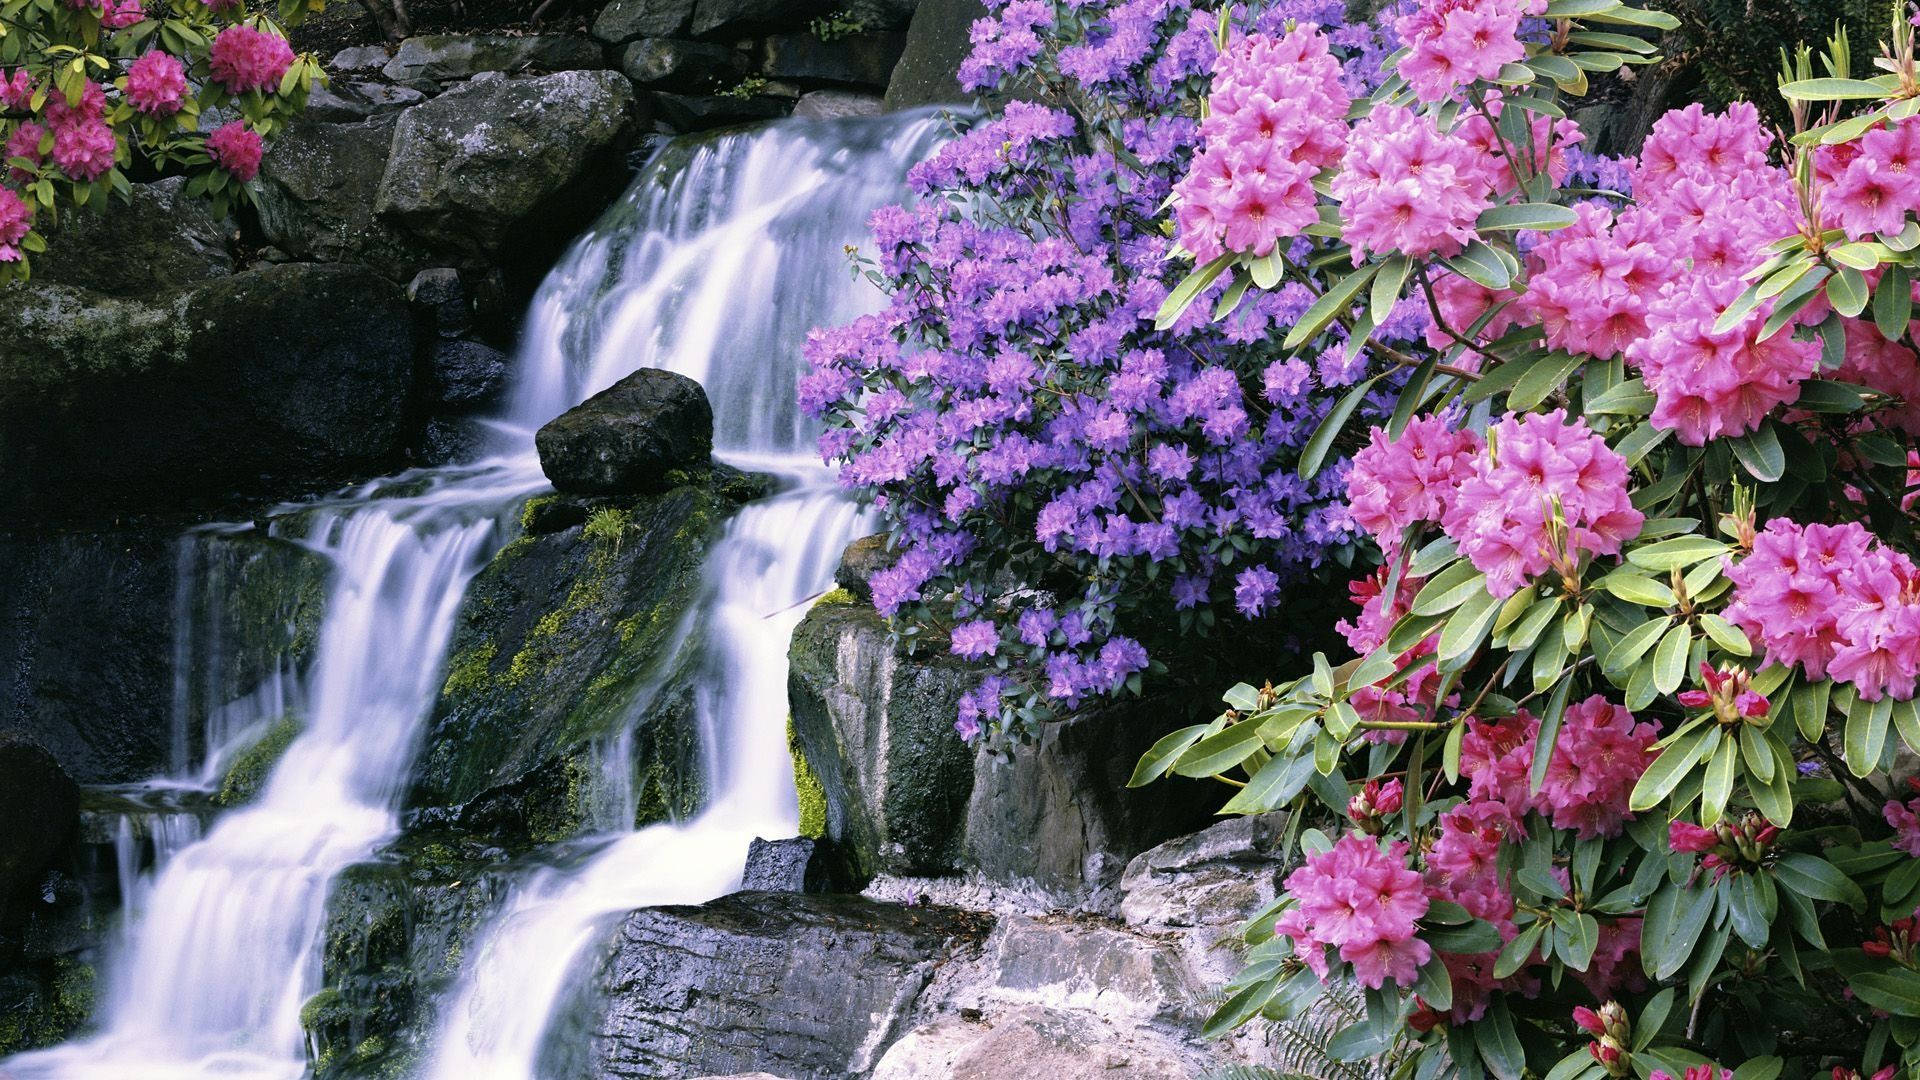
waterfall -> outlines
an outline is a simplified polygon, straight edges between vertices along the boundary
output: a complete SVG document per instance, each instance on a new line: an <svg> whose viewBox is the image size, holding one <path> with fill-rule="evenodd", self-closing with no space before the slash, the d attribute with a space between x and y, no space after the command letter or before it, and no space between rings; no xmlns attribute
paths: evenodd
<svg viewBox="0 0 1920 1080"><path fill-rule="evenodd" d="M641 366L673 369L705 384L716 415L716 457L779 478L775 494L742 508L709 562L707 587L677 646L692 651L711 803L695 820L615 835L576 872L547 871L526 881L491 924L446 1008L435 1078L534 1080L540 1041L579 957L614 913L653 903L704 901L736 887L751 837L793 835L798 822L785 734L787 642L807 600L827 586L839 551L863 523L811 451L812 432L793 403L806 328L855 316L879 300L844 264L872 208L902 198L905 168L932 149L944 124L925 114L860 120L779 123L758 132L671 143L552 273L535 300L516 365L516 387L485 460L470 465L408 472L279 513L306 524L298 540L327 557L334 568L310 670L273 677L250 698L215 708L199 687L176 688L176 725L203 713L209 761L194 778L175 735L177 784L206 787L222 743L292 709L304 723L253 802L219 816L202 837L171 830L150 881L132 882L138 866L122 868L138 901L92 1037L0 1062L5 1080L295 1080L309 1070L299 1007L320 985L318 945L333 878L398 835L397 811L421 732L440 687L449 639L468 582L505 540L510 512L544 485L531 437L542 423ZM628 803L603 823L631 830ZM627 753L619 735L600 750L611 760Z"/></svg>
<svg viewBox="0 0 1920 1080"><path fill-rule="evenodd" d="M743 468L775 475L779 488L736 514L706 566L706 586L677 646L694 651L694 696L711 801L694 819L619 834L577 870L542 869L517 888L490 922L444 1007L430 1080L536 1080L544 1039L590 950L618 913L646 905L704 902L738 887L751 839L793 836L799 821L786 733L787 647L808 601L829 586L841 549L869 526L816 459L812 430L794 404L803 336L810 326L855 318L880 298L844 266L844 248L862 242L871 210L904 197L905 168L932 150L944 125L930 116L791 125L706 142L681 165L668 150L551 274L535 301L514 403L517 414L539 416L605 387L639 367L665 367L701 381L714 404L716 457Z"/></svg>

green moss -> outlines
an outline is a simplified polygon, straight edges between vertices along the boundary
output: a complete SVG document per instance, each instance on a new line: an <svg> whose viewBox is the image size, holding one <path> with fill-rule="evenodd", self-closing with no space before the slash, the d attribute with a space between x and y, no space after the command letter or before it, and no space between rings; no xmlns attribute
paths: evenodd
<svg viewBox="0 0 1920 1080"><path fill-rule="evenodd" d="M296 715L287 714L275 722L260 739L238 755L229 767L214 800L218 805L230 807L250 801L264 785L273 768L303 727Z"/></svg>
<svg viewBox="0 0 1920 1080"><path fill-rule="evenodd" d="M856 598L845 588L837 586L822 595L816 602L817 605L849 606L856 603Z"/></svg>
<svg viewBox="0 0 1920 1080"><path fill-rule="evenodd" d="M621 541L631 526L631 514L627 510L612 508L602 508L590 514L583 528L583 537L596 545L609 545L617 552Z"/></svg>
<svg viewBox="0 0 1920 1080"><path fill-rule="evenodd" d="M95 1007L97 994L95 971L91 965L71 957L62 957L55 960L41 987L0 1010L0 1057L53 1044L67 1038L88 1021Z"/></svg>
<svg viewBox="0 0 1920 1080"><path fill-rule="evenodd" d="M450 663L448 676L441 691L444 695L455 696L484 691L492 680L491 665L497 653L497 643L488 641L455 655Z"/></svg>
<svg viewBox="0 0 1920 1080"><path fill-rule="evenodd" d="M800 812L799 834L817 840L825 835L827 809L824 789L818 777L805 757L790 715L787 726L788 748L791 756Z"/></svg>
<svg viewBox="0 0 1920 1080"><path fill-rule="evenodd" d="M302 1026L310 1033L346 1019L346 1006L343 995L336 987L325 987L314 995L302 1006L300 1017Z"/></svg>
<svg viewBox="0 0 1920 1080"><path fill-rule="evenodd" d="M527 826L529 838L537 844L555 843L578 835L584 822L591 802L595 777L587 764L577 757L568 757L561 763L563 792L558 799L539 800L529 807Z"/></svg>
<svg viewBox="0 0 1920 1080"><path fill-rule="evenodd" d="M558 502L561 497L556 494L550 494L532 497L523 505L519 518L519 522L523 531L531 530L540 512L549 506Z"/></svg>

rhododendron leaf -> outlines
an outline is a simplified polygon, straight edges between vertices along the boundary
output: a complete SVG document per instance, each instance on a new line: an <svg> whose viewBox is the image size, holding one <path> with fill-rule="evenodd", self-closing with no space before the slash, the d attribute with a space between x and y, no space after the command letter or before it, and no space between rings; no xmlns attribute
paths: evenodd
<svg viewBox="0 0 1920 1080"><path fill-rule="evenodd" d="M1699 760L1702 745L1709 735L1719 736L1718 728L1703 727L1676 740L1661 753L1637 782L1629 798L1629 808L1637 812L1651 809L1667 797Z"/></svg>
<svg viewBox="0 0 1920 1080"><path fill-rule="evenodd" d="M1876 464L1904 469L1907 464L1906 450L1901 444L1883 434L1864 435L1854 441L1854 449L1864 457Z"/></svg>
<svg viewBox="0 0 1920 1080"><path fill-rule="evenodd" d="M1916 900L1915 893L1920 891L1920 859L1910 859L1894 867L1883 884L1882 897L1882 911L1893 913L1885 917L1890 921L1911 916L1920 900Z"/></svg>
<svg viewBox="0 0 1920 1080"><path fill-rule="evenodd" d="M1356 689L1373 685L1396 673L1399 652L1388 648L1384 644L1371 653L1348 675L1347 691L1350 695Z"/></svg>
<svg viewBox="0 0 1920 1080"><path fill-rule="evenodd" d="M1621 0L1551 0L1541 17L1549 19L1577 19L1615 10L1623 6Z"/></svg>
<svg viewBox="0 0 1920 1080"><path fill-rule="evenodd" d="M1880 708L1880 702L1870 702L1858 696L1849 706L1842 741L1842 756L1850 771L1857 777L1865 777L1877 768L1886 745L1891 718L1890 699L1882 698L1888 708Z"/></svg>
<svg viewBox="0 0 1920 1080"><path fill-rule="evenodd" d="M1496 645L1500 644L1504 631L1512 627L1540 598L1531 587L1519 589L1503 603L1494 625L1494 640Z"/></svg>
<svg viewBox="0 0 1920 1080"><path fill-rule="evenodd" d="M1736 740L1726 737L1724 733L1716 729L1717 743L1704 774L1701 794L1700 825L1711 826L1719 822L1723 814L1734 783L1738 753Z"/></svg>
<svg viewBox="0 0 1920 1080"><path fill-rule="evenodd" d="M1739 729L1738 741L1745 767L1751 778L1763 784L1770 783L1775 775L1776 759L1770 742L1758 728L1748 724L1742 724Z"/></svg>
<svg viewBox="0 0 1920 1080"><path fill-rule="evenodd" d="M1256 1015L1291 982L1304 975L1313 980L1311 971L1301 970L1288 980L1266 980L1254 982L1235 993L1211 1015L1202 1027L1202 1037L1215 1037L1231 1031Z"/></svg>
<svg viewBox="0 0 1920 1080"><path fill-rule="evenodd" d="M1267 255L1250 260L1246 265L1249 276L1253 284L1264 290L1270 290L1277 286L1284 276L1285 262L1283 253L1277 249Z"/></svg>
<svg viewBox="0 0 1920 1080"><path fill-rule="evenodd" d="M1312 656L1313 670L1311 677L1311 685L1316 696L1321 699L1330 699L1334 695L1336 687L1332 669L1324 653L1317 652Z"/></svg>
<svg viewBox="0 0 1920 1080"><path fill-rule="evenodd" d="M1623 600L1646 607L1665 609L1673 606L1676 602L1673 592L1667 585L1651 579L1625 567L1612 570L1597 583L1607 592Z"/></svg>
<svg viewBox="0 0 1920 1080"><path fill-rule="evenodd" d="M1531 411L1554 392L1565 386L1572 373L1587 362L1588 358L1582 355L1556 351L1546 355L1536 362L1516 381L1508 399L1508 408L1515 411Z"/></svg>
<svg viewBox="0 0 1920 1080"><path fill-rule="evenodd" d="M1219 321L1224 319L1241 305L1251 284L1250 278L1236 275L1232 282L1222 294L1213 310L1213 320Z"/></svg>
<svg viewBox="0 0 1920 1080"><path fill-rule="evenodd" d="M1828 254L1831 259L1847 267L1869 272L1876 268L1882 260L1891 254L1883 245L1864 241L1844 243L1828 249Z"/></svg>
<svg viewBox="0 0 1920 1080"><path fill-rule="evenodd" d="M1637 378L1625 380L1597 398L1585 402L1583 412L1588 416L1611 415L1635 415L1644 416L1650 414L1657 400L1654 394L1646 389L1644 380Z"/></svg>
<svg viewBox="0 0 1920 1080"><path fill-rule="evenodd" d="M1756 479L1766 483L1778 482L1785 474L1786 462L1785 454L1772 424L1769 420L1752 432L1730 440L1731 449L1743 468Z"/></svg>
<svg viewBox="0 0 1920 1080"><path fill-rule="evenodd" d="M1826 101L1883 98L1898 84L1884 84L1879 78L1873 81L1835 78L1816 78L1783 83L1778 87L1779 94L1792 101Z"/></svg>
<svg viewBox="0 0 1920 1080"><path fill-rule="evenodd" d="M1468 245L1461 253L1443 261L1449 268L1481 286L1495 290L1504 290L1512 284L1513 273L1505 259L1500 258L1497 250L1482 241L1476 240Z"/></svg>
<svg viewBox="0 0 1920 1080"><path fill-rule="evenodd" d="M1314 771L1312 757L1303 754L1292 758L1276 756L1267 761L1221 809L1221 814L1245 814L1267 812L1290 804L1304 789Z"/></svg>
<svg viewBox="0 0 1920 1080"><path fill-rule="evenodd" d="M1155 323L1156 329L1165 330L1173 325L1193 302L1238 256L1232 253L1227 253L1196 269L1174 287L1170 292L1157 313Z"/></svg>
<svg viewBox="0 0 1920 1080"><path fill-rule="evenodd" d="M1627 553L1627 560L1634 565L1657 571L1665 571L1690 566L1705 559L1721 555L1731 550L1731 545L1704 536L1690 535L1664 540L1634 549Z"/></svg>
<svg viewBox="0 0 1920 1080"><path fill-rule="evenodd" d="M1500 950L1494 965L1495 978L1507 978L1526 964L1545 927L1545 923L1537 921L1521 931Z"/></svg>
<svg viewBox="0 0 1920 1080"><path fill-rule="evenodd" d="M1775 753L1773 775L1768 781L1749 785L1749 792L1757 809L1771 823L1784 829L1792 823L1794 800L1790 779L1794 773L1794 765L1781 746L1769 739L1770 744Z"/></svg>
<svg viewBox="0 0 1920 1080"><path fill-rule="evenodd" d="M1870 296L1867 284L1860 271L1851 266L1844 266L1826 282L1826 295L1836 311L1847 317L1855 317L1864 311Z"/></svg>
<svg viewBox="0 0 1920 1080"><path fill-rule="evenodd" d="M1535 693L1543 692L1552 685L1561 672L1569 652L1564 633L1549 633L1542 637L1532 658L1531 673L1531 683ZM1535 753L1540 773L1544 775L1546 758ZM1548 744L1547 732L1543 721L1541 745ZM1535 790L1539 787L1536 781Z"/></svg>
<svg viewBox="0 0 1920 1080"><path fill-rule="evenodd" d="M1436 1010L1444 1012L1452 1007L1452 990L1451 977L1440 955L1436 953L1420 969L1413 990L1430 1006Z"/></svg>
<svg viewBox="0 0 1920 1080"><path fill-rule="evenodd" d="M1578 222L1578 216L1571 208L1549 203L1531 202L1494 206L1481 213L1476 222L1477 231L1550 230L1563 228Z"/></svg>
<svg viewBox="0 0 1920 1080"><path fill-rule="evenodd" d="M1912 700L1895 701L1891 707L1891 719L1904 744L1911 750L1920 753L1920 707Z"/></svg>
<svg viewBox="0 0 1920 1080"><path fill-rule="evenodd" d="M1575 912L1561 931L1556 950L1564 964L1576 971L1587 971L1598 943L1599 929L1598 922L1592 915L1585 912Z"/></svg>
<svg viewBox="0 0 1920 1080"><path fill-rule="evenodd" d="M1492 81L1502 86L1514 86L1531 84L1536 78L1534 70L1520 63L1504 63Z"/></svg>
<svg viewBox="0 0 1920 1080"><path fill-rule="evenodd" d="M1615 71L1632 61L1631 57L1612 52L1596 51L1582 51L1568 54L1568 59L1581 70L1602 73Z"/></svg>
<svg viewBox="0 0 1920 1080"><path fill-rule="evenodd" d="M1460 775L1461 752L1465 726L1463 722L1457 722L1450 727L1443 746L1442 763L1443 771L1449 783L1457 783Z"/></svg>
<svg viewBox="0 0 1920 1080"><path fill-rule="evenodd" d="M1657 46L1640 38L1628 35L1591 31L1574 31L1567 36L1569 43L1616 51L1626 51L1648 56L1657 52Z"/></svg>
<svg viewBox="0 0 1920 1080"><path fill-rule="evenodd" d="M1204 777L1222 773L1246 760L1254 751L1262 746L1258 724L1243 721L1199 740L1175 760L1173 772L1181 776Z"/></svg>
<svg viewBox="0 0 1920 1080"><path fill-rule="evenodd" d="M1614 447L1629 466L1636 465L1649 453L1668 439L1672 433L1671 429L1658 428L1648 423L1637 426Z"/></svg>
<svg viewBox="0 0 1920 1080"><path fill-rule="evenodd" d="M1528 649L1537 642L1560 609L1563 597L1557 594L1538 598L1508 637L1506 647L1516 651Z"/></svg>
<svg viewBox="0 0 1920 1080"><path fill-rule="evenodd" d="M1357 710L1349 703L1343 701L1334 703L1328 710L1324 721L1326 730L1335 740L1344 741L1360 726L1361 718ZM1328 773L1332 770L1322 770Z"/></svg>
<svg viewBox="0 0 1920 1080"><path fill-rule="evenodd" d="M1906 267L1898 263L1891 263L1886 268L1874 294L1873 307L1874 323L1887 341L1898 341L1906 334L1912 315L1911 277Z"/></svg>
<svg viewBox="0 0 1920 1080"><path fill-rule="evenodd" d="M1704 612L1700 617L1702 628L1708 636L1721 648L1735 655L1744 657L1752 654L1751 642L1743 631L1718 614Z"/></svg>
<svg viewBox="0 0 1920 1080"><path fill-rule="evenodd" d="M1156 741L1140 759L1128 783L1128 787L1140 787L1165 775L1179 757L1206 734L1211 726L1202 724L1179 729Z"/></svg>
<svg viewBox="0 0 1920 1080"><path fill-rule="evenodd" d="M1500 601L1490 593L1483 591L1470 597L1453 612L1442 631L1436 655L1443 661L1469 656L1478 649L1491 629L1492 622L1497 615Z"/></svg>
<svg viewBox="0 0 1920 1080"><path fill-rule="evenodd" d="M1334 1035L1328 1042L1325 1049L1326 1056L1336 1062L1358 1061L1383 1054L1391 1047L1395 1033L1392 1029L1382 1032L1366 1021L1346 1027Z"/></svg>
<svg viewBox="0 0 1920 1080"><path fill-rule="evenodd" d="M1370 313L1376 325L1386 322L1394 305L1399 299L1412 266L1411 261L1404 255L1396 254L1383 262L1373 278L1370 295Z"/></svg>
<svg viewBox="0 0 1920 1080"><path fill-rule="evenodd" d="M1865 407L1866 401L1862 388L1848 383L1822 379L1811 379L1800 383L1800 395L1794 406L1810 412L1842 414L1859 410Z"/></svg>
<svg viewBox="0 0 1920 1080"><path fill-rule="evenodd" d="M1230 708L1243 712L1252 712L1259 708L1260 702L1259 690L1247 683L1238 683L1222 695L1222 699Z"/></svg>
<svg viewBox="0 0 1920 1080"><path fill-rule="evenodd" d="M1600 657L1603 672L1610 674L1623 674L1640 660L1654 645L1672 621L1670 616L1661 615L1648 620L1628 632Z"/></svg>
<svg viewBox="0 0 1920 1080"><path fill-rule="evenodd" d="M1283 349L1295 349L1319 333L1338 316L1349 309L1362 289L1366 287L1378 269L1379 264L1365 263L1331 286L1302 314L1283 342Z"/></svg>
<svg viewBox="0 0 1920 1080"><path fill-rule="evenodd" d="M1794 695L1796 727L1804 738L1811 742L1819 740L1825 729L1826 719L1829 713L1829 696L1833 685L1830 680L1822 680L1803 687Z"/></svg>
<svg viewBox="0 0 1920 1080"><path fill-rule="evenodd" d="M1845 904L1857 911L1865 909L1867 902L1865 893L1839 866L1819 856L1800 852L1787 852L1779 855L1774 864L1775 875L1788 894L1796 893L1812 899ZM1904 854L1893 852L1894 859L1904 858Z"/></svg>
<svg viewBox="0 0 1920 1080"><path fill-rule="evenodd" d="M1895 252L1905 252L1920 248L1920 221L1909 219L1898 234L1880 234L1880 240Z"/></svg>
<svg viewBox="0 0 1920 1080"><path fill-rule="evenodd" d="M1920 975L1907 970L1891 969L1861 972L1847 976L1848 983L1860 1000L1870 1006L1902 1017L1920 1017Z"/></svg>

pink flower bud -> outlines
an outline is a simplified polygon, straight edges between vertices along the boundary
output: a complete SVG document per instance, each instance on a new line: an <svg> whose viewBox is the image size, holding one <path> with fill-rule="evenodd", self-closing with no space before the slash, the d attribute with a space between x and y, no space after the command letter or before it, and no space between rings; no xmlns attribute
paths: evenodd
<svg viewBox="0 0 1920 1080"><path fill-rule="evenodd" d="M1670 824L1669 835L1670 848L1674 851L1698 853L1710 851L1719 844L1719 836L1714 830L1695 825L1684 821L1675 820Z"/></svg>

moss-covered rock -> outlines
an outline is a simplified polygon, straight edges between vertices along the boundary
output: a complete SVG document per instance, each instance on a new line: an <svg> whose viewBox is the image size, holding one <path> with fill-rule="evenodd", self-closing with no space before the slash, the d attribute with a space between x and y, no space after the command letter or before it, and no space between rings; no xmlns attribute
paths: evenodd
<svg viewBox="0 0 1920 1080"><path fill-rule="evenodd" d="M212 800L221 807L234 807L250 801L264 786L273 768L302 729L299 717L290 714L275 720L259 738L236 756L227 768L218 791Z"/></svg>
<svg viewBox="0 0 1920 1080"><path fill-rule="evenodd" d="M92 1016L96 998L96 972L92 965L78 958L62 957L48 963L0 973L0 1058L58 1043L77 1033Z"/></svg>

